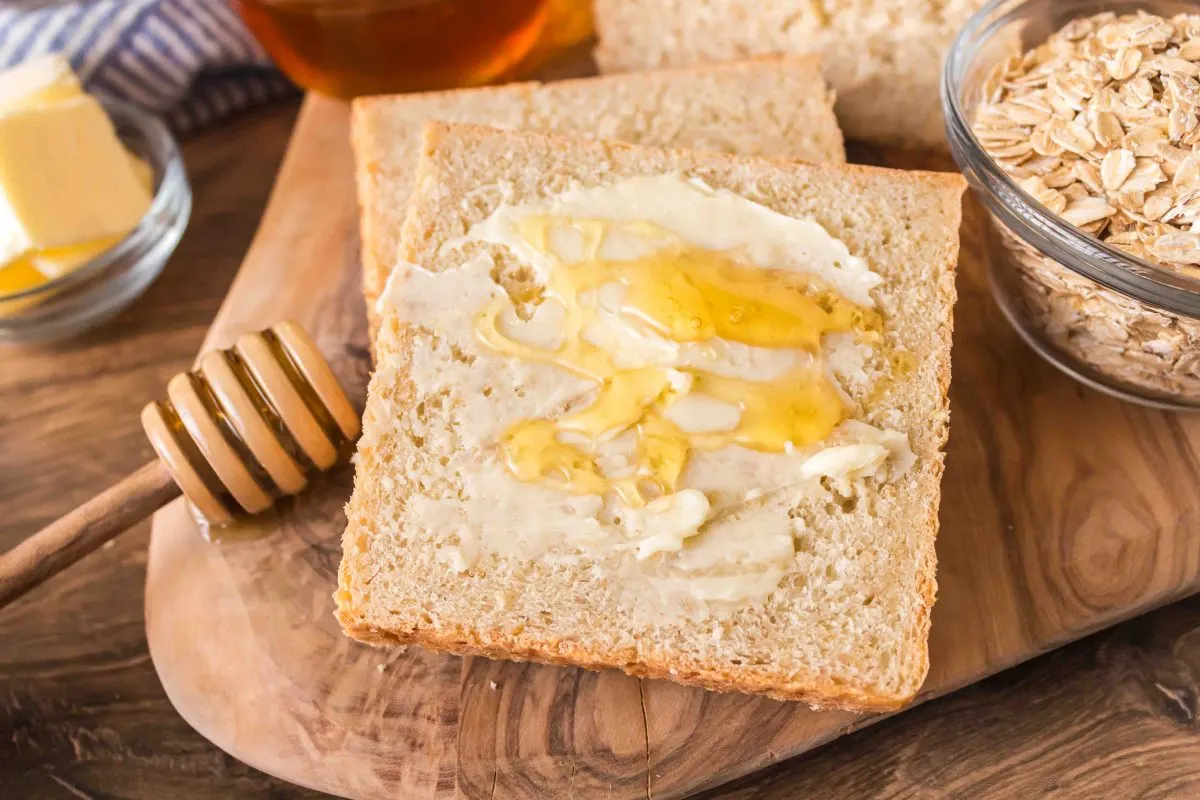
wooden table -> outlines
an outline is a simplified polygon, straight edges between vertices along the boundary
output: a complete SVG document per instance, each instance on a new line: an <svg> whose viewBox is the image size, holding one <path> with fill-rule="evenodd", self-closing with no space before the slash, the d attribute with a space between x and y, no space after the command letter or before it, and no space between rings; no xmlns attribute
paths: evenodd
<svg viewBox="0 0 1200 800"><path fill-rule="evenodd" d="M710 792L708 798L1031 796L1197 797L1200 785L1200 595L1093 637L831 744L809 755ZM136 415L143 403L160 395L169 376L189 366L255 229L298 106L288 103L248 115L183 144L196 197L192 223L173 261L147 295L113 322L75 342L42 348L0 349L0 548L6 548L151 458ZM142 525L0 613L0 798L316 797L234 761L188 728L169 704L153 670L144 640L142 598L148 525Z"/></svg>

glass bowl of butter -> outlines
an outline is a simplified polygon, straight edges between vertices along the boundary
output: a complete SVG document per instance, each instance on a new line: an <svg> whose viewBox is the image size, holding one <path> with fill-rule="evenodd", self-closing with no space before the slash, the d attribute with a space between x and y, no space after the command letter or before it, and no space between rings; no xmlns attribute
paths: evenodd
<svg viewBox="0 0 1200 800"><path fill-rule="evenodd" d="M161 271L180 240L191 211L191 191L177 145L162 121L131 103L86 95L65 60L52 56L34 60L0 74L0 342L13 343L48 341L72 336L109 319L141 295Z"/></svg>

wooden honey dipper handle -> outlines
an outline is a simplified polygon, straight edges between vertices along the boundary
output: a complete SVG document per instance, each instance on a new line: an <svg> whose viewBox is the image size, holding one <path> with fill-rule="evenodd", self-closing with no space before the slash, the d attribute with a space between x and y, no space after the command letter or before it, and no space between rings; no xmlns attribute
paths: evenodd
<svg viewBox="0 0 1200 800"><path fill-rule="evenodd" d="M86 503L26 539L10 551L0 554L0 608L99 547L179 495L181 491L161 463L155 460Z"/></svg>
<svg viewBox="0 0 1200 800"><path fill-rule="evenodd" d="M361 421L329 366L307 335L296 324L285 322L259 333L243 335L230 350L205 353L194 371L178 375L169 382L166 402L148 404L140 415L146 433L159 458L0 556L0 608L183 493L210 524L221 525L267 510L279 497L299 493L307 484L310 473L330 469L358 436Z"/></svg>

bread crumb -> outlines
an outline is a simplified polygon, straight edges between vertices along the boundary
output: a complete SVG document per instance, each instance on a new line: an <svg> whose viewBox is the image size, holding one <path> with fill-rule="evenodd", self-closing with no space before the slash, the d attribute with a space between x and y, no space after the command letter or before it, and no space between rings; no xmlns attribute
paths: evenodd
<svg viewBox="0 0 1200 800"><path fill-rule="evenodd" d="M386 665L384 664L379 664L376 668L378 672L383 673L385 670Z"/></svg>
<svg viewBox="0 0 1200 800"><path fill-rule="evenodd" d="M496 681L490 681L489 683L490 687L492 690L496 690L498 685Z"/></svg>
<svg viewBox="0 0 1200 800"><path fill-rule="evenodd" d="M111 539L103 543L102 548L106 550L112 548L116 543L115 539Z"/></svg>

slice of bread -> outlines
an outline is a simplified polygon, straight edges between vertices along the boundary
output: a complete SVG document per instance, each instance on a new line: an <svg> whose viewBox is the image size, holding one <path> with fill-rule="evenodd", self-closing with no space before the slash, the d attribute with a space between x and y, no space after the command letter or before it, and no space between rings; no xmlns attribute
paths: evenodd
<svg viewBox="0 0 1200 800"><path fill-rule="evenodd" d="M377 325L374 305L394 264L406 201L412 189L423 124L428 120L481 124L502 128L518 128L671 147L683 147L830 163L845 162L843 141L832 110L833 98L821 76L816 56L759 58L738 62L640 74L408 95L358 98L353 104L352 129L360 204L364 291L373 332Z"/></svg>
<svg viewBox="0 0 1200 800"><path fill-rule="evenodd" d="M376 644L413 643L463 654L605 668L721 690L760 693L825 707L892 709L915 695L927 671L927 635L935 588L935 538L947 424L954 277L964 181L958 175L897 171L859 166L825 166L430 123L424 136L419 174L402 233L399 259L409 265L389 289L356 462L356 478L343 545L336 614L349 636ZM887 379L848 387L858 420L905 434L915 458L906 471L837 496L827 486L813 496L785 488L762 507L797 536L779 586L764 601L698 616L656 616L653 602L630 607L614 565L602 560L560 561L484 552L470 567L452 566L448 552L503 509L470 497L463 478L481 458L494 458L495 441L472 441L471 429L515 422L501 417L500 407L556 407L571 376L555 368L502 358L479 342L470 325L497 282L514 295L530 282L505 249L461 239L500 207L557 197L571 187L596 187L646 175L674 175L729 191L788 217L815 220L884 279L872 296L883 319L883 350L862 369L887 372L891 352L909 354ZM441 317L420 311L434 299L420 289L431 277L482 257L485 269L473 283L455 275L446 303L463 329L451 334ZM432 501L463 512L466 521L448 537L412 520ZM515 538L536 533L541 520L536 504L512 521ZM731 448L716 451L718 481L723 457Z"/></svg>
<svg viewBox="0 0 1200 800"><path fill-rule="evenodd" d="M686 66L762 53L821 53L826 78L837 94L837 115L848 138L920 148L945 148L945 141L939 97L940 70L950 42L969 17L986 0L952 0L937 3L918 0L855 0L851 2L799 2L790 0L595 0L595 22L600 41L595 57L603 73Z"/></svg>

